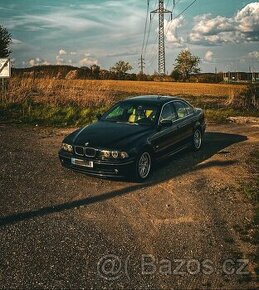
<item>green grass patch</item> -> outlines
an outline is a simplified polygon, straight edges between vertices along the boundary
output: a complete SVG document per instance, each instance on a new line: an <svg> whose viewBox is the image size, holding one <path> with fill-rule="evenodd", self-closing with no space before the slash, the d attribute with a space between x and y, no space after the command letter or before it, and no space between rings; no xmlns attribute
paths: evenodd
<svg viewBox="0 0 259 290"><path fill-rule="evenodd" d="M17 103L9 104L1 102L0 105L0 121L7 121L23 123L32 124L44 125L51 126L81 126L92 122L96 119L96 115L104 112L107 108L106 106L100 107L83 108L76 105L68 105L60 106L52 105L48 104L36 103L29 99L22 103Z"/></svg>
<svg viewBox="0 0 259 290"><path fill-rule="evenodd" d="M0 121L7 121L32 124L36 124L50 126L81 126L93 122L96 118L96 114L101 114L109 108L105 103L101 106L84 107L80 106L75 103L60 105L53 105L46 103L38 103L29 98L21 103L14 103L0 102ZM259 117L259 111L240 111L220 105L206 103L202 106L198 106L204 109L207 120L218 123L226 123L229 117L244 116L255 116Z"/></svg>

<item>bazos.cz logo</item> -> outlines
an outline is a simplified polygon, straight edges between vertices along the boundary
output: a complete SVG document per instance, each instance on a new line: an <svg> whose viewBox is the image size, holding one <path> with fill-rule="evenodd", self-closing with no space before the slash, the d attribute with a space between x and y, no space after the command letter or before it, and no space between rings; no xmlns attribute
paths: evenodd
<svg viewBox="0 0 259 290"><path fill-rule="evenodd" d="M210 275L214 274L223 275L249 275L248 266L250 260L244 259L227 259L221 262L214 262L209 259L200 260L198 259L159 259L150 254L141 255L139 265L136 269L136 260L134 264L130 256L125 259L113 254L109 254L100 258L97 264L97 272L100 277L106 280L116 280L126 276L129 281L130 279L129 271L130 263L132 262L132 266L135 265L134 269L132 268L132 272L139 271L141 275L159 276L164 275L196 275L200 274L205 275Z"/></svg>

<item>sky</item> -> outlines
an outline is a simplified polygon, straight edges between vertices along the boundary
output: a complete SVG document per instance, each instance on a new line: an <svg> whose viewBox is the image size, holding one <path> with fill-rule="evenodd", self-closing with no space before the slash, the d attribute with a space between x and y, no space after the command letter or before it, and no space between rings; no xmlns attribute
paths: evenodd
<svg viewBox="0 0 259 290"><path fill-rule="evenodd" d="M150 0L149 7L146 0L0 0L0 25L6 27L12 35L12 59L15 67L27 67L44 64L61 64L77 66L89 66L95 64L99 65L103 68L108 69L120 60L128 61L133 67L132 72L139 72L139 59L142 52L145 63L145 73L152 73L157 70L158 38L158 15L152 14L151 21L148 15L145 41L143 41L146 15L157 7L158 0ZM255 71L259 71L259 1L244 0L198 0L188 9L182 13L194 0L175 0L175 7L172 0L164 0L165 7L173 12L172 22L168 13L165 18L166 72L171 73L177 56L181 50L188 49L201 59L201 68L203 72L226 71L249 71L249 67Z"/></svg>

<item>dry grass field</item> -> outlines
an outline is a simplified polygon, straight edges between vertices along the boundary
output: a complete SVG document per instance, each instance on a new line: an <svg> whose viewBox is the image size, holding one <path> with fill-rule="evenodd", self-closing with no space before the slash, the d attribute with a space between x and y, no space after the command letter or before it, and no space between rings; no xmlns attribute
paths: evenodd
<svg viewBox="0 0 259 290"><path fill-rule="evenodd" d="M102 113L115 102L130 96L150 94L159 95L175 95L180 96L191 102L195 106L203 108L208 119L215 121L224 122L229 116L233 117L243 115L248 116L256 114L249 109L236 111L230 104L230 101L241 96L245 95L248 90L247 85L220 84L190 83L162 82L128 81L106 80L68 80L25 77L21 78L17 77L12 77L9 82L6 96L1 93L0 112L0 119L6 121L16 121L24 123L31 123L60 126L79 126L91 122L95 119L96 114Z"/></svg>
<svg viewBox="0 0 259 290"><path fill-rule="evenodd" d="M7 101L11 103L24 101L30 97L39 102L43 101L48 103L65 104L73 102L79 105L95 105L108 104L118 99L132 95L145 94L174 95L178 95L188 97L204 97L202 98L212 97L216 102L223 98L227 98L240 93L246 90L246 85L218 84L190 83L160 82L128 81L106 80L68 80L46 79L20 78L12 78L9 84L9 91Z"/></svg>

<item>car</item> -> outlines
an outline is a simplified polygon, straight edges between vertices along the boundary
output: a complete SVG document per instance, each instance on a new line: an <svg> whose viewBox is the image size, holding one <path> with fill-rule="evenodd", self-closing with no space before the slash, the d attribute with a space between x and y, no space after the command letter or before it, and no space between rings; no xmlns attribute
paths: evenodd
<svg viewBox="0 0 259 290"><path fill-rule="evenodd" d="M59 158L62 166L78 171L92 175L111 178L112 177L124 178L133 176L139 181L145 181L150 175L155 162L172 155L190 146L195 150L199 150L202 145L206 124L203 110L199 108L195 108L188 102L178 97L148 95L134 97L123 100L117 103L101 116L98 116L97 121L73 132L64 138L59 154Z"/></svg>

